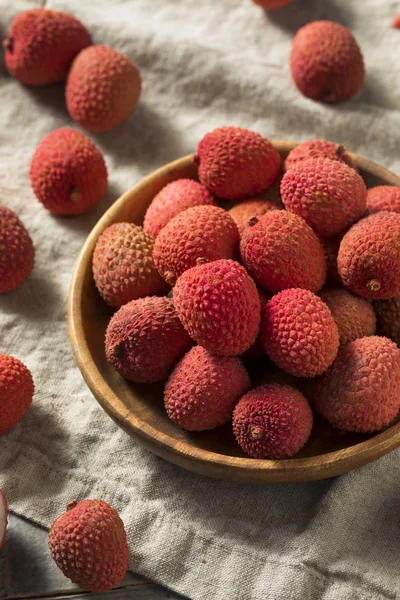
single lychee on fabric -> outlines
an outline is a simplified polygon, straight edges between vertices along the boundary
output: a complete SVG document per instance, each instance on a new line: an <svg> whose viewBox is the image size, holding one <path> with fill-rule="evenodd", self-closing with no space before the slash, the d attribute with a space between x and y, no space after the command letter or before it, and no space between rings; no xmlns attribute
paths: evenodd
<svg viewBox="0 0 400 600"><path fill-rule="evenodd" d="M367 206L367 212L370 214L382 211L386 211L400 213L400 186L381 185L383 186L378 186L368 189L366 202Z"/></svg>
<svg viewBox="0 0 400 600"><path fill-rule="evenodd" d="M260 218L257 222L246 229L241 239L240 248L241 255L244 265L257 284L266 290L275 293L287 288L300 287L316 292L323 286L326 276L326 262L323 249L317 236L304 220L296 215L286 211L270 211Z"/></svg>
<svg viewBox="0 0 400 600"><path fill-rule="evenodd" d="M168 415L176 424L185 429L192 431L200 431L212 429L228 421L238 400L250 387L250 381L247 371L239 358L234 356L218 356L210 354L206 349L200 346L196 346L190 350L177 365L171 374L165 387L164 396L165 407Z"/></svg>
<svg viewBox="0 0 400 600"><path fill-rule="evenodd" d="M279 176L282 161L278 152L268 139L255 132L242 128L229 126L218 128L205 135L198 145L196 160L199 164L199 180L214 195L222 199L237 199L248 198L258 194L272 186Z"/></svg>
<svg viewBox="0 0 400 600"><path fill-rule="evenodd" d="M359 296L371 299L387 299L400 295L400 214L392 212L381 212L367 216L352 226L344 236L341 242L338 255L338 270L344 286Z"/></svg>
<svg viewBox="0 0 400 600"><path fill-rule="evenodd" d="M86 136L80 132L71 128L65 127L53 131L43 138L37 147L32 159L30 167L30 180L35 195L45 208L56 215L73 216L84 214L97 205L107 190L107 170L102 154L96 145Z"/></svg>
<svg viewBox="0 0 400 600"><path fill-rule="evenodd" d="M258 5L267 10L274 10L282 7L292 2L294 0L253 0L254 3Z"/></svg>
<svg viewBox="0 0 400 600"><path fill-rule="evenodd" d="M400 297L395 297L385 300L379 300L374 303L374 308L377 318L377 331L379 335L387 337L396 343L400 348Z"/></svg>
<svg viewBox="0 0 400 600"><path fill-rule="evenodd" d="M90 35L82 23L68 13L42 8L23 11L15 18L11 26L7 39L2 42L5 53L5 65L12 76L23 84L35 86L45 85L65 80L72 61L78 53L92 43Z"/></svg>
<svg viewBox="0 0 400 600"><path fill-rule="evenodd" d="M338 144L322 139L315 139L298 144L294 149L290 151L284 163L285 171L302 162L309 159L330 159L330 160L342 162L357 170L357 168L353 160L342 144Z"/></svg>
<svg viewBox="0 0 400 600"><path fill-rule="evenodd" d="M6 433L19 423L27 412L31 404L34 392L34 385L31 373L27 367L18 359L14 357L0 354L0 434Z"/></svg>
<svg viewBox="0 0 400 600"><path fill-rule="evenodd" d="M400 350L395 343L384 337L370 336L357 339L341 347L336 360L332 366L320 379L314 393L313 404L321 416L327 420L334 426L344 431L361 432L367 433L381 430L388 425L396 416L400 407L400 397L399 393L400 379Z"/></svg>
<svg viewBox="0 0 400 600"><path fill-rule="evenodd" d="M117 308L135 299L156 295L163 295L168 291L168 286L157 271L153 258L154 238L139 226L132 223L120 222L112 225L105 229L98 239L93 254L92 264L95 284L101 296L109 305Z"/></svg>
<svg viewBox="0 0 400 600"><path fill-rule="evenodd" d="M99 500L85 500L78 503L74 501L68 504L67 511L56 520L52 525L49 533L48 544L52 558L63 573L67 577L85 591L96 592L104 592L112 589L120 583L126 573L128 566L129 553L124 525L117 511L105 501Z"/></svg>
<svg viewBox="0 0 400 600"><path fill-rule="evenodd" d="M332 104L340 103L350 99L358 92L364 81L365 73L363 59L360 49L354 37L350 31L337 23L329 21L314 21L303 26L296 34L293 40L290 56L290 66L293 80L299 91L305 96L311 99Z"/></svg>
<svg viewBox="0 0 400 600"><path fill-rule="evenodd" d="M206 188L198 182L191 179L184 178L172 182L163 187L158 194L154 197L147 210L144 218L143 225L144 230L156 237L163 227L165 227L169 221L183 211L194 206L205 205L216 205L215 200Z"/></svg>
<svg viewBox="0 0 400 600"><path fill-rule="evenodd" d="M235 408L233 418L233 430L236 438L243 451L252 457L260 459L285 459L297 454L310 438L313 422L312 411L305 397L297 390L287 385L267 384L256 388L250 391L241 398Z"/></svg>
<svg viewBox="0 0 400 600"><path fill-rule="evenodd" d="M34 265L35 253L33 242L27 230L14 211L4 206L0 206L0 293L10 292L24 283L31 273Z"/></svg>
<svg viewBox="0 0 400 600"><path fill-rule="evenodd" d="M339 331L340 344L345 344L358 338L374 335L376 331L376 317L374 311L370 302L365 299L354 295L342 288L325 288L319 294L322 301L327 305L331 312Z"/></svg>
<svg viewBox="0 0 400 600"><path fill-rule="evenodd" d="M268 199L259 198L245 200L234 205L228 212L235 222L238 228L240 236L241 237L246 229L250 226L254 217L258 218L262 216L267 212L271 210L279 210L283 208L273 201Z"/></svg>
<svg viewBox="0 0 400 600"><path fill-rule="evenodd" d="M282 201L287 210L301 216L319 236L332 237L342 233L352 224L363 216L365 212L367 191L363 179L354 169L343 163L326 159L309 159L292 166L285 174L280 185Z"/></svg>
<svg viewBox="0 0 400 600"><path fill-rule="evenodd" d="M8 507L6 499L4 493L0 488L0 551L5 539L8 521Z"/></svg>
<svg viewBox="0 0 400 600"><path fill-rule="evenodd" d="M241 354L252 345L258 334L260 322L260 298L255 284L244 268L238 263L232 260L221 259L210 263L200 264L186 271L177 281L174 291L174 301L177 313L184 326L194 340L213 354L229 356Z"/></svg>
<svg viewBox="0 0 400 600"><path fill-rule="evenodd" d="M112 48L100 45L93 45L79 53L72 64L68 77L66 87L66 102L71 118L88 131L98 133L109 131L127 119L137 104L141 91L141 78L137 66L126 56Z"/></svg>
<svg viewBox="0 0 400 600"><path fill-rule="evenodd" d="M160 274L170 286L175 285L177 278L188 269L201 262L210 262L214 260L234 258L238 252L239 242L239 234L237 226L228 212L219 207L206 205L193 207L181 212L164 227L155 240L153 254L155 264Z"/></svg>
<svg viewBox="0 0 400 600"><path fill-rule="evenodd" d="M112 317L107 328L105 340L106 359L111 363L118 373L127 379L139 383L150 383L160 381L166 378L174 365L191 346L193 342L179 319L172 299L165 297L148 297L132 301L120 308Z"/></svg>

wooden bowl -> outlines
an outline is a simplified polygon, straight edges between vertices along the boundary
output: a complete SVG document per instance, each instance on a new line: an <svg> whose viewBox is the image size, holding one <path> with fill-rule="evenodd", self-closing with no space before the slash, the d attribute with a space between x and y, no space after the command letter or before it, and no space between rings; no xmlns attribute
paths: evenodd
<svg viewBox="0 0 400 600"><path fill-rule="evenodd" d="M119 221L130 221L141 224L145 212L155 194L168 183L179 178L197 178L197 169L193 162L193 156L189 155L173 162L154 172L115 202L99 221L88 237L77 261L71 283L68 312L70 338L77 363L89 388L105 411L126 431L154 453L178 465L196 473L222 479L250 483L302 482L322 479L343 473L374 460L400 445L400 422L393 424L383 432L373 435L341 433L316 417L311 439L295 458L284 460L260 460L247 457L236 444L229 424L212 431L197 433L184 431L171 422L164 411L162 395L163 384L133 384L120 377L106 361L104 350L104 334L112 312L100 298L93 281L91 263L93 250L99 236L107 226ZM400 178L367 159L353 156L368 187L384 184L400 185ZM284 159L296 143L278 141L274 143ZM256 366L251 373L254 383L259 383L259 374Z"/></svg>

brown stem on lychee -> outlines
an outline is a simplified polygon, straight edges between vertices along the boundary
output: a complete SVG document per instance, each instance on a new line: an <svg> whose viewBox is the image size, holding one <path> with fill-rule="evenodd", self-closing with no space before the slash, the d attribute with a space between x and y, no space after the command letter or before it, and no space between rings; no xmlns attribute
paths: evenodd
<svg viewBox="0 0 400 600"><path fill-rule="evenodd" d="M381 283L379 280L373 279L369 281L368 281L366 285L366 286L369 290L373 292L377 292L379 291L381 287Z"/></svg>
<svg viewBox="0 0 400 600"><path fill-rule="evenodd" d="M264 432L262 428L258 426L253 426L255 427L251 427L250 431L250 435L251 439L256 440L263 439L264 435Z"/></svg>
<svg viewBox="0 0 400 600"><path fill-rule="evenodd" d="M72 500L74 501L70 501L67 505L66 509L67 511L72 509L76 507L78 503L76 500Z"/></svg>
<svg viewBox="0 0 400 600"><path fill-rule="evenodd" d="M196 260L196 264L199 265L208 263L210 261L207 258L203 257L198 257Z"/></svg>
<svg viewBox="0 0 400 600"><path fill-rule="evenodd" d="M12 53L13 49L13 40L12 38L8 38L4 40L3 39L2 45L5 52L9 52Z"/></svg>
<svg viewBox="0 0 400 600"><path fill-rule="evenodd" d="M337 159L341 159L343 155L345 152L345 147L341 144L340 144L336 146L336 156L339 158Z"/></svg>
<svg viewBox="0 0 400 600"><path fill-rule="evenodd" d="M258 218L255 216L251 217L248 221L248 225L251 227L255 225L257 222L258 224Z"/></svg>
<svg viewBox="0 0 400 600"><path fill-rule="evenodd" d="M78 189L74 187L70 194L70 199L73 203L77 203L81 201L82 199L82 195Z"/></svg>

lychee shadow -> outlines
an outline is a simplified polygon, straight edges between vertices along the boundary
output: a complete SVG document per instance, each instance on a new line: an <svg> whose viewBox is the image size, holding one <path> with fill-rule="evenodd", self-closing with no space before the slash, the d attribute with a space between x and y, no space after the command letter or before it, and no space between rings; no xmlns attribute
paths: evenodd
<svg viewBox="0 0 400 600"><path fill-rule="evenodd" d="M29 92L35 103L44 107L47 113L59 117L64 117L70 120L65 101L65 84L63 82L44 86L23 86ZM73 127L73 121L69 124Z"/></svg>
<svg viewBox="0 0 400 600"><path fill-rule="evenodd" d="M352 20L350 11L344 6L333 0L325 0L322 2L319 0L310 0L306 1L300 0L296 0L278 9L264 11L266 20L283 29L294 34L303 26L313 21L324 20L329 20L337 22L347 27L352 26Z"/></svg>

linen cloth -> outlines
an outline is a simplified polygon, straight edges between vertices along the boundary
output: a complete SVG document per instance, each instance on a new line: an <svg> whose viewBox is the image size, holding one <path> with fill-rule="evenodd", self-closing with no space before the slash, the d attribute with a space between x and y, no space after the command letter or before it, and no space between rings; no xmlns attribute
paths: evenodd
<svg viewBox="0 0 400 600"><path fill-rule="evenodd" d="M48 2L46 6L69 11L86 23L96 43L107 44L125 53L138 64L143 78L141 101L127 122L110 133L92 136L105 155L109 173L109 192L98 208L86 216L70 219L54 218L34 198L29 186L28 171L33 150L45 134L60 126L74 126L66 112L62 84L38 89L24 87L11 78L2 66L0 85L0 202L17 211L33 237L37 252L35 269L27 283L13 293L0 296L0 352L18 356L32 371L36 387L33 404L26 417L11 433L0 437L0 486L4 488L12 510L48 528L70 499L102 498L116 506L125 522L130 546L130 569L195 600L298 600L384 600L399 598L400 480L400 450L365 467L331 480L301 485L249 486L213 480L188 473L149 453L123 432L100 408L86 386L73 359L67 334L66 301L73 266L84 240L99 217L116 198L157 167L194 150L202 135L215 127L230 124L251 128L273 139L329 138L398 172L400 168L400 89L399 62L400 32L389 28L400 3L377 0L297 0L287 7L268 14L248 0L102 0L87 2L71 0ZM301 25L314 19L333 19L352 29L364 53L368 77L361 93L348 103L333 108L302 98L291 82L288 59L292 36ZM0 15L3 37L17 12L40 5L38 1L2 1Z"/></svg>

